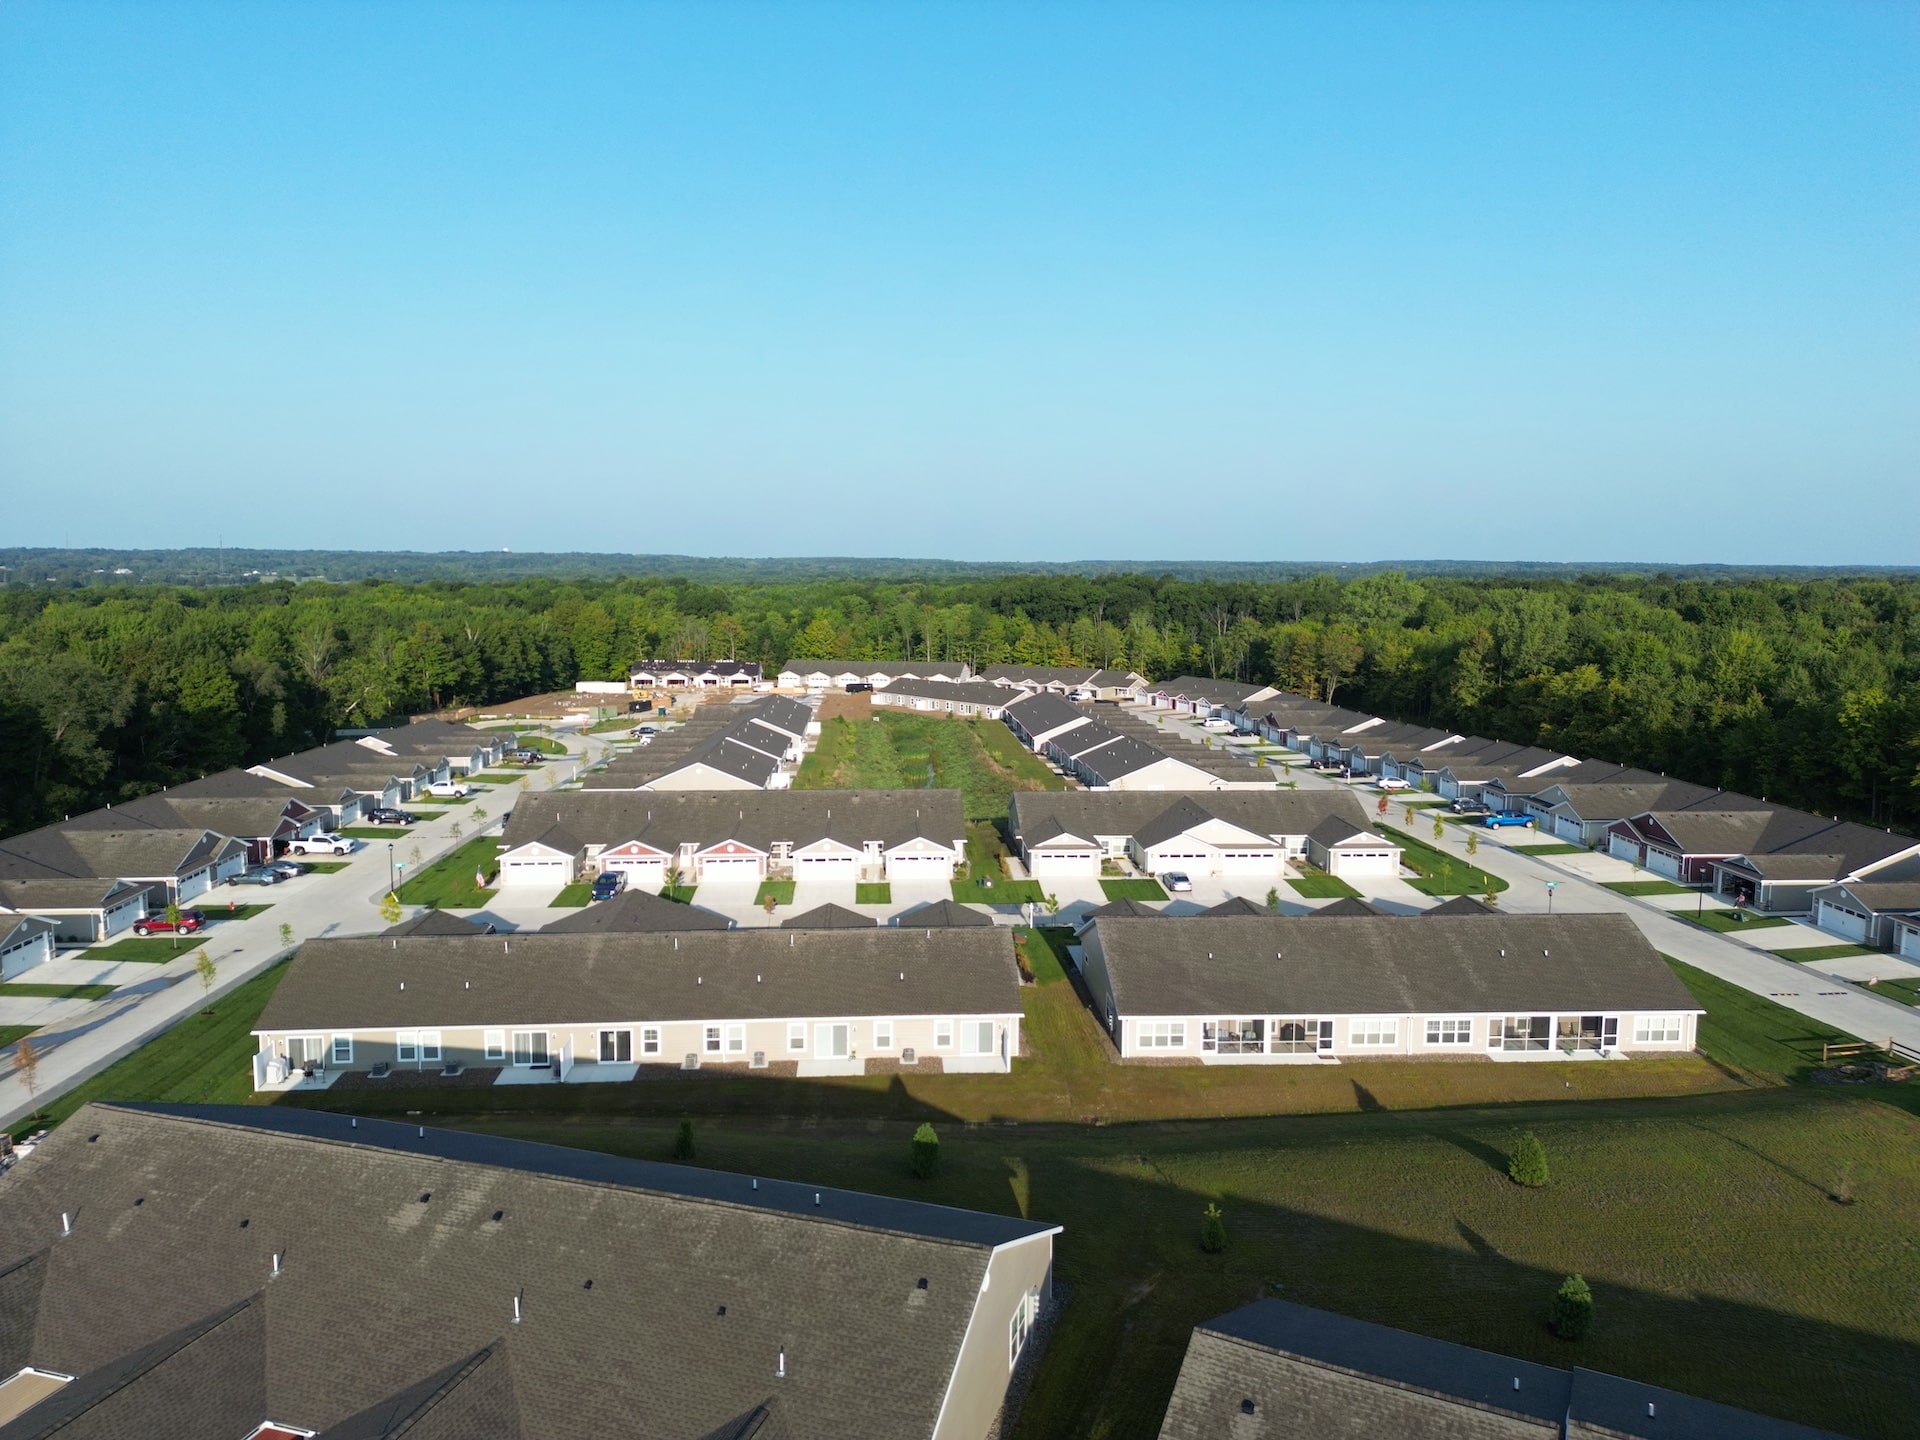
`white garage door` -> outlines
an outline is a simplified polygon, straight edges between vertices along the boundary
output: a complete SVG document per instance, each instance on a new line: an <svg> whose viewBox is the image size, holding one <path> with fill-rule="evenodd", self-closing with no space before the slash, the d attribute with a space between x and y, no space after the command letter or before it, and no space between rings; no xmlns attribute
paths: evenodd
<svg viewBox="0 0 1920 1440"><path fill-rule="evenodd" d="M1680 877L1681 862L1678 856L1662 852L1650 846L1647 852L1646 867L1651 873L1669 879L1676 880Z"/></svg>
<svg viewBox="0 0 1920 1440"><path fill-rule="evenodd" d="M1899 932L1901 936L1899 954L1905 958L1920 959L1920 930L1902 927Z"/></svg>
<svg viewBox="0 0 1920 1440"><path fill-rule="evenodd" d="M712 856L702 858L699 862L700 879L704 882L724 882L730 880L745 880L759 878L759 857Z"/></svg>
<svg viewBox="0 0 1920 1440"><path fill-rule="evenodd" d="M517 860L502 862L500 880L502 886L529 885L565 885L573 867L567 860Z"/></svg>
<svg viewBox="0 0 1920 1440"><path fill-rule="evenodd" d="M1282 860L1277 852L1228 852L1218 854L1216 873L1235 876L1260 875L1278 876L1282 869Z"/></svg>
<svg viewBox="0 0 1920 1440"><path fill-rule="evenodd" d="M1100 872L1100 857L1095 853L1046 852L1041 850L1030 857L1030 874L1035 878L1060 877L1097 877Z"/></svg>
<svg viewBox="0 0 1920 1440"><path fill-rule="evenodd" d="M1379 852L1363 851L1349 852L1335 851L1330 854L1330 873L1335 876L1397 876L1397 864L1394 852L1388 851Z"/></svg>
<svg viewBox="0 0 1920 1440"><path fill-rule="evenodd" d="M1577 819L1566 817L1555 817L1555 832L1560 838L1573 843L1580 843L1582 839L1582 827Z"/></svg>
<svg viewBox="0 0 1920 1440"><path fill-rule="evenodd" d="M794 861L796 876L809 876L815 878L830 878L851 874L856 866L856 858L849 855L825 855L821 856L797 856Z"/></svg>
<svg viewBox="0 0 1920 1440"><path fill-rule="evenodd" d="M1618 835L1609 835L1608 844L1608 852L1612 857L1633 863L1638 862L1641 858L1640 848L1635 842Z"/></svg>
<svg viewBox="0 0 1920 1440"><path fill-rule="evenodd" d="M626 874L630 885L636 885L645 882L664 883L664 862L657 858L639 858L618 857L611 859L603 859L602 864L604 870Z"/></svg>
<svg viewBox="0 0 1920 1440"><path fill-rule="evenodd" d="M1865 941L1868 922L1864 915L1857 914L1822 900L1820 904L1816 923L1820 929L1839 935L1856 942Z"/></svg>
<svg viewBox="0 0 1920 1440"><path fill-rule="evenodd" d="M953 864L948 857L933 855L908 854L889 857L887 864L889 878L913 879L918 878L942 878L950 876Z"/></svg>

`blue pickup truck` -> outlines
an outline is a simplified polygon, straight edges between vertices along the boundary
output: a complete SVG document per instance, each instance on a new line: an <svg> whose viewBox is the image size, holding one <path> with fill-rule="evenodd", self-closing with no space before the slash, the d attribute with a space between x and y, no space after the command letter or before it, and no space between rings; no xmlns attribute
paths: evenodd
<svg viewBox="0 0 1920 1440"><path fill-rule="evenodd" d="M1484 824L1489 828L1512 827L1532 828L1535 822L1531 816L1509 813L1489 813L1485 818Z"/></svg>

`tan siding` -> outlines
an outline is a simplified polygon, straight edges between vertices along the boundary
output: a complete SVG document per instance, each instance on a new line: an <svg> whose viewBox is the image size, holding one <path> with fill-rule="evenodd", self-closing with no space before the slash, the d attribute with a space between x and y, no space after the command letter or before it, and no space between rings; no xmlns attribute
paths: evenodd
<svg viewBox="0 0 1920 1440"><path fill-rule="evenodd" d="M1016 1307L1032 1288L1040 1291L1040 1312L1044 1317L1051 1304L1052 1236L1044 1236L1015 1243L995 1254L987 1269L987 1286L980 1295L953 1373L942 1418L932 1440L979 1440L986 1436L1001 1408L1012 1371L1009 1356L1010 1326Z"/></svg>

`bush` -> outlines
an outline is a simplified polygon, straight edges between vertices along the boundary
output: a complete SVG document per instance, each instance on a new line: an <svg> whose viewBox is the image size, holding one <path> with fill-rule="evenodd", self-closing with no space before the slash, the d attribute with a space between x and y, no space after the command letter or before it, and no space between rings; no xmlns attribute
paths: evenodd
<svg viewBox="0 0 1920 1440"><path fill-rule="evenodd" d="M1549 1181L1549 1168L1544 1146L1533 1132L1526 1132L1521 1135L1510 1156L1508 1170L1510 1177L1517 1183L1530 1188L1544 1187Z"/></svg>
<svg viewBox="0 0 1920 1440"><path fill-rule="evenodd" d="M689 1162L694 1159L696 1150L693 1124L690 1119L683 1119L679 1124L674 1141L672 1153L676 1161Z"/></svg>
<svg viewBox="0 0 1920 1440"><path fill-rule="evenodd" d="M939 1138L931 1123L922 1122L911 1139L911 1172L918 1178L925 1179L930 1178L937 1173L940 1161Z"/></svg>
<svg viewBox="0 0 1920 1440"><path fill-rule="evenodd" d="M1227 1249L1228 1241L1222 1213L1217 1205L1209 1203L1203 1215L1200 1233L1200 1244L1203 1251L1210 1254L1217 1254Z"/></svg>
<svg viewBox="0 0 1920 1440"><path fill-rule="evenodd" d="M1575 1341L1584 1338L1590 1331L1593 1315L1593 1297L1589 1286L1579 1274L1572 1274L1563 1281L1552 1301L1549 1323L1551 1331L1562 1340Z"/></svg>

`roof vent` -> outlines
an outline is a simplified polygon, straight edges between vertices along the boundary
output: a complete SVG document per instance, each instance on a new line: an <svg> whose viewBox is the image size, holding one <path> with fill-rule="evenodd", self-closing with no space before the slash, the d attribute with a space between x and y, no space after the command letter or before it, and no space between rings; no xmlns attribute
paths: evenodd
<svg viewBox="0 0 1920 1440"><path fill-rule="evenodd" d="M240 1229L247 1229L250 1225L250 1219L244 1217L239 1223Z"/></svg>
<svg viewBox="0 0 1920 1440"><path fill-rule="evenodd" d="M1543 957L1550 957L1550 950L1543 948Z"/></svg>
<svg viewBox="0 0 1920 1440"><path fill-rule="evenodd" d="M928 1289L928 1279L925 1277L919 1277L916 1288L920 1290L924 1290Z"/></svg>
<svg viewBox="0 0 1920 1440"><path fill-rule="evenodd" d="M820 1207L821 1203L821 1192L814 1192L814 1203L816 1208Z"/></svg>
<svg viewBox="0 0 1920 1440"><path fill-rule="evenodd" d="M423 1192L420 1198L420 1203L424 1204L430 1202L431 1196L431 1191Z"/></svg>
<svg viewBox="0 0 1920 1440"><path fill-rule="evenodd" d="M503 1221L504 1210L497 1210L492 1213L491 1220L496 1223Z"/></svg>
<svg viewBox="0 0 1920 1440"><path fill-rule="evenodd" d="M137 1197L133 1205L137 1208L144 1205L144 1196L140 1197Z"/></svg>
<svg viewBox="0 0 1920 1440"><path fill-rule="evenodd" d="M397 951L397 938L391 941L391 948Z"/></svg>
<svg viewBox="0 0 1920 1440"><path fill-rule="evenodd" d="M513 1306L512 1323L517 1324L521 1323L521 1300L520 1296L516 1294L513 1298L512 1304Z"/></svg>
<svg viewBox="0 0 1920 1440"><path fill-rule="evenodd" d="M1498 952L1500 957L1505 958L1506 953L1503 947Z"/></svg>
<svg viewBox="0 0 1920 1440"><path fill-rule="evenodd" d="M399 983L399 988L403 993L406 988L406 983L403 981Z"/></svg>
<svg viewBox="0 0 1920 1440"><path fill-rule="evenodd" d="M468 990L472 989L471 988L471 980L464 982L464 988Z"/></svg>
<svg viewBox="0 0 1920 1440"><path fill-rule="evenodd" d="M61 1213L62 1236L66 1236L71 1234L70 1214L66 1212Z"/></svg>
<svg viewBox="0 0 1920 1440"><path fill-rule="evenodd" d="M778 1355L776 1374L776 1378L785 1378L786 1372L784 1348L781 1348Z"/></svg>
<svg viewBox="0 0 1920 1440"><path fill-rule="evenodd" d="M703 985L703 976L696 976L696 985Z"/></svg>
<svg viewBox="0 0 1920 1440"><path fill-rule="evenodd" d="M1251 1398L1243 1398L1240 1408L1242 1414L1252 1415L1257 1413L1257 1409L1256 1402Z"/></svg>
<svg viewBox="0 0 1920 1440"><path fill-rule="evenodd" d="M281 1256L280 1252L273 1252L271 1258L271 1278L277 1278L281 1272Z"/></svg>
<svg viewBox="0 0 1920 1440"><path fill-rule="evenodd" d="M1520 1391L1521 1386L1520 1377L1516 1376L1513 1379L1512 1389L1516 1392Z"/></svg>
<svg viewBox="0 0 1920 1440"><path fill-rule="evenodd" d="M589 1278L584 1281L583 1289L590 1290L593 1288L593 1280Z"/></svg>
<svg viewBox="0 0 1920 1440"><path fill-rule="evenodd" d="M722 1304L717 1307L717 1317L725 1317L727 1313L727 1306Z"/></svg>
<svg viewBox="0 0 1920 1440"><path fill-rule="evenodd" d="M1647 1413L1649 1417L1655 1416L1656 1410L1654 1402L1649 1401L1647 1405Z"/></svg>

